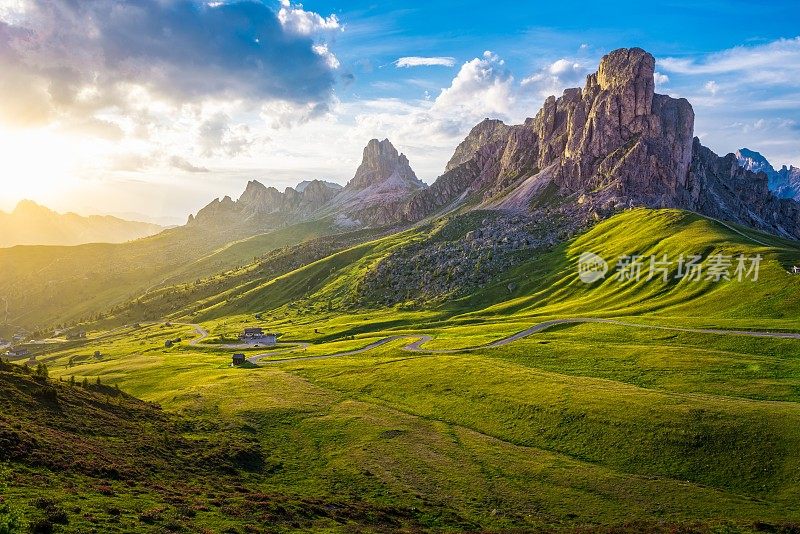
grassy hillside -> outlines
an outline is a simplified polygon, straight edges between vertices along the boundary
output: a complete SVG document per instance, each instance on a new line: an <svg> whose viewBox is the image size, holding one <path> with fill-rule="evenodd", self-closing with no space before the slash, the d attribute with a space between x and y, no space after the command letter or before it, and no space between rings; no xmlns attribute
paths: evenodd
<svg viewBox="0 0 800 534"><path fill-rule="evenodd" d="M49 380L16 366L0 363L0 475L0 528L5 532L239 532L241 528L258 533L266 523L271 529L328 528L344 525L369 531L381 526L416 526L413 510L396 507L372 506L343 498L324 500L281 493L268 479L282 467L253 435L253 427L164 412L160 406L138 400L113 387L92 383Z"/></svg>
<svg viewBox="0 0 800 534"><path fill-rule="evenodd" d="M320 360L304 360L238 369L229 367L230 351L183 343L165 350L162 339L192 336L191 327L152 325L88 345L83 352L102 351L102 359L71 360L74 350L46 357L53 376L97 379L162 405L166 412L220 423L227 429L246 429L275 470L247 476L278 491L306 498L357 499L367 508L391 506L415 512L420 529L503 530L753 532L797 528L800 455L798 392L800 388L800 342L671 332L653 333L612 325L566 326L500 348L444 355L408 354L397 341L363 354ZM479 326L426 326L440 347L456 347L498 335L508 326L488 322ZM313 356L362 346L391 332L381 315L368 325L374 330L353 340L314 345L299 355ZM286 342L330 325L321 321L301 326L302 316L294 315ZM239 318L229 317L226 326L241 325Z"/></svg>
<svg viewBox="0 0 800 534"><path fill-rule="evenodd" d="M152 237L122 244L94 244L71 247L16 247L0 250L0 298L7 307L6 315L0 319L6 330L22 327L32 329L94 317L115 305L123 304L164 285L194 281L198 278L250 263L255 258L273 250L332 233L332 229L326 221L306 223L243 239L235 233L213 232L198 228L182 227L166 231Z"/></svg>
<svg viewBox="0 0 800 534"><path fill-rule="evenodd" d="M796 312L800 307L800 277L787 272L790 266L800 262L799 244L752 231L740 233L724 225L691 213L674 210L638 210L628 211L600 223L584 234L548 250L523 252L518 265L464 297L455 298L432 307L422 298L393 308L392 315L399 320L410 311L426 311L442 320L464 323L491 320L505 321L531 317L618 316L633 315L676 316L684 323L765 325L800 328ZM359 287L365 273L392 251L411 242L437 242L443 239L460 239L462 232L451 235L443 231L453 225L431 224L370 242L330 256L274 279L269 278L232 290L224 302L217 300L199 308L196 318L206 320L247 313L269 312L276 316L290 316L300 311L324 318L347 314L383 314L384 308L367 306L359 296ZM758 279L707 281L706 272L711 258L718 254L732 258L761 256ZM577 277L578 258L584 252L592 252L608 259L610 271L604 279L588 285ZM639 255L644 257L640 281L621 281L615 278L615 264L624 255ZM699 282L677 277L678 258L701 254L703 270ZM671 263L666 283L659 276L647 281L651 255L661 260L666 254ZM731 265L730 274L734 276L736 265Z"/></svg>
<svg viewBox="0 0 800 534"><path fill-rule="evenodd" d="M696 318L702 322L703 317L734 322L741 319L750 324L753 319L786 319L788 324L797 319L796 310L800 309L800 277L788 273L789 266L800 262L800 244L749 230L757 240L772 246L764 246L719 223L694 214L673 210L639 210L628 211L600 223L590 231L546 254L516 269L504 280L518 284L518 288L509 295L496 285L459 303L463 307L481 310L476 314L484 316L513 314L530 315L636 315L649 314ZM709 259L715 255L752 257L762 255L758 281L716 281L704 279L708 271L703 270L703 279L698 282L676 277L678 257L702 254L704 270L708 268ZM590 284L582 283L575 274L578 258L582 252L593 252L607 259L612 270L604 280ZM617 259L624 255L640 255L646 258L642 280L622 282L611 277ZM674 262L669 268L669 281L657 278L646 280L651 255L661 259L665 255ZM498 304L483 308L494 301Z"/></svg>
<svg viewBox="0 0 800 534"><path fill-rule="evenodd" d="M84 345L60 348L38 357L58 379L108 383L163 408L163 417L182 419L181 439L211 440L214 432L239 436L263 455L265 468L253 472L238 468L239 486L229 487L224 475L203 471L204 481L226 490L198 492L191 481L169 492L170 501L154 490L145 490L145 504L119 504L122 516L146 529L141 510L163 508L173 530L225 528L258 532L276 528L339 531L356 530L634 532L794 532L800 521L800 340L725 334L726 329L800 332L800 278L785 270L800 254L796 244L673 210L628 210L568 242L521 258L518 265L467 296L427 306L423 299L383 308L359 300L362 277L389 253L409 244L459 239L467 228L442 221L351 246L281 274L262 273L238 285L233 276L220 294L206 296L190 309L171 311L171 325L156 323L91 335ZM602 280L588 285L577 279L576 258L588 250L613 261L620 255L762 255L758 281ZM281 343L310 342L310 347L284 347L257 366L230 367L231 350L221 346L219 337L230 339L250 324L281 332ZM564 324L496 348L481 346L550 318L615 317L625 323ZM249 515L267 502L281 502L281 509L296 510L297 503L331 511L330 519L292 517L274 528L269 515ZM421 347L451 350L443 354L405 351L410 339L392 341L364 352L341 355L390 336L433 337ZM17 494L23 507L36 496L24 459L15 459L7 466L22 483ZM100 518L105 496L90 492L81 505ZM195 345L196 327L177 323L181 317L209 330L209 339ZM49 473L51 487L68 487L66 480ZM175 501L197 509L193 520ZM239 496L235 506L223 503L230 492ZM163 341L178 337L184 340L166 349ZM701 327L722 329L722 334L695 331ZM71 507L75 499L59 490ZM80 491L97 484L87 479Z"/></svg>

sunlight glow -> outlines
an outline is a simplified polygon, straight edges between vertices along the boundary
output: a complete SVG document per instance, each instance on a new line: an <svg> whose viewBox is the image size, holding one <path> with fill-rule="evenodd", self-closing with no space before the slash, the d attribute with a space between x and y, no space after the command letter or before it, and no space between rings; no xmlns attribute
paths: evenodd
<svg viewBox="0 0 800 534"><path fill-rule="evenodd" d="M78 163L79 143L65 135L59 135L47 129L31 130L10 130L0 127L0 184L0 202L4 206L12 205L21 199L44 200L65 192L76 185L78 180L74 173Z"/></svg>

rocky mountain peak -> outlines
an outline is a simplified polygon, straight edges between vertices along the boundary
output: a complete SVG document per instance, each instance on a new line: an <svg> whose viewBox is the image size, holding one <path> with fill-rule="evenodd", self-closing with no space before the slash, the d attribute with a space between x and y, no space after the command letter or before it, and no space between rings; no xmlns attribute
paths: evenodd
<svg viewBox="0 0 800 534"><path fill-rule="evenodd" d="M363 150L362 161L357 170L353 179L345 187L350 190L360 190L386 182L392 178L398 185L407 185L416 188L425 186L416 176L410 165L406 156L398 151L387 138L383 140L371 139Z"/></svg>
<svg viewBox="0 0 800 534"><path fill-rule="evenodd" d="M597 82L601 90L638 89L642 97L642 104L646 104L647 100L652 98L654 91L654 79L655 59L651 54L640 48L624 48L615 50L607 54L601 59L596 75ZM640 114L645 114L650 111L642 107Z"/></svg>
<svg viewBox="0 0 800 534"><path fill-rule="evenodd" d="M565 89L561 97L549 96L535 117L513 126L487 120L477 124L457 149L446 170L430 188L417 194L402 212L408 221L418 220L469 198L480 207L524 212L541 205L571 220L593 220L632 205L681 208L771 231L783 235L800 236L800 205L778 199L767 188L767 179L738 166L736 155L719 157L694 139L694 112L689 101L655 93L653 56L638 47L614 50L603 57L596 72L588 76L584 88Z"/></svg>
<svg viewBox="0 0 800 534"><path fill-rule="evenodd" d="M738 166L748 171L755 173L764 173L767 177L769 190L782 198L793 198L796 200L800 199L800 169L790 166L783 165L780 170L776 170L766 157L756 151L745 148L741 148L734 153Z"/></svg>
<svg viewBox="0 0 800 534"><path fill-rule="evenodd" d="M761 153L746 148L742 148L734 152L737 158L740 166L752 172L765 172L769 175L769 172L774 172L774 168L769 162Z"/></svg>
<svg viewBox="0 0 800 534"><path fill-rule="evenodd" d="M252 180L247 183L245 190L236 202L242 205L247 206L258 212L270 212L279 209L283 198L282 193L272 186L268 187L264 185L256 180Z"/></svg>

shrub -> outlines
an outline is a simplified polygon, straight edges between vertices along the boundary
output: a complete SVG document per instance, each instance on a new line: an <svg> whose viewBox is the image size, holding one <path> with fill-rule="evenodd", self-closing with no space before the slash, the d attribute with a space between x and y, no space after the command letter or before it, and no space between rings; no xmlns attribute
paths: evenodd
<svg viewBox="0 0 800 534"><path fill-rule="evenodd" d="M44 363L40 363L37 365L36 372L36 376L43 378L48 378L49 376L49 372L47 367Z"/></svg>

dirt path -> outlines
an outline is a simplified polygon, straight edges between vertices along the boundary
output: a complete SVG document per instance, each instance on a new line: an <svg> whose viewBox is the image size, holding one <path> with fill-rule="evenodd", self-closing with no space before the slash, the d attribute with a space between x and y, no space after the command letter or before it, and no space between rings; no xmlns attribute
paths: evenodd
<svg viewBox="0 0 800 534"><path fill-rule="evenodd" d="M709 217L712 220L724 226L730 230L751 241L757 244L764 246L773 248L775 245L767 243L748 235L726 222L721 220Z"/></svg>
<svg viewBox="0 0 800 534"><path fill-rule="evenodd" d="M545 321L507 337L485 344L455 349L426 349L421 346L434 338L426 334L405 334L390 336L369 344L359 349L330 354L302 357L283 358L261 362L261 364L272 364L310 360L316 360L360 354L394 341L401 339L416 339L411 343L404 346L401 350L430 354L442 354L461 353L503 346L562 324L603 323L642 329L647 329L721 335L734 335L756 337L787 339L800 339L800 333L733 330L706 328L689 328L639 324L612 319L592 318L570 318ZM263 357L277 355L283 353L279 351L255 356L247 359L256 365Z"/></svg>

